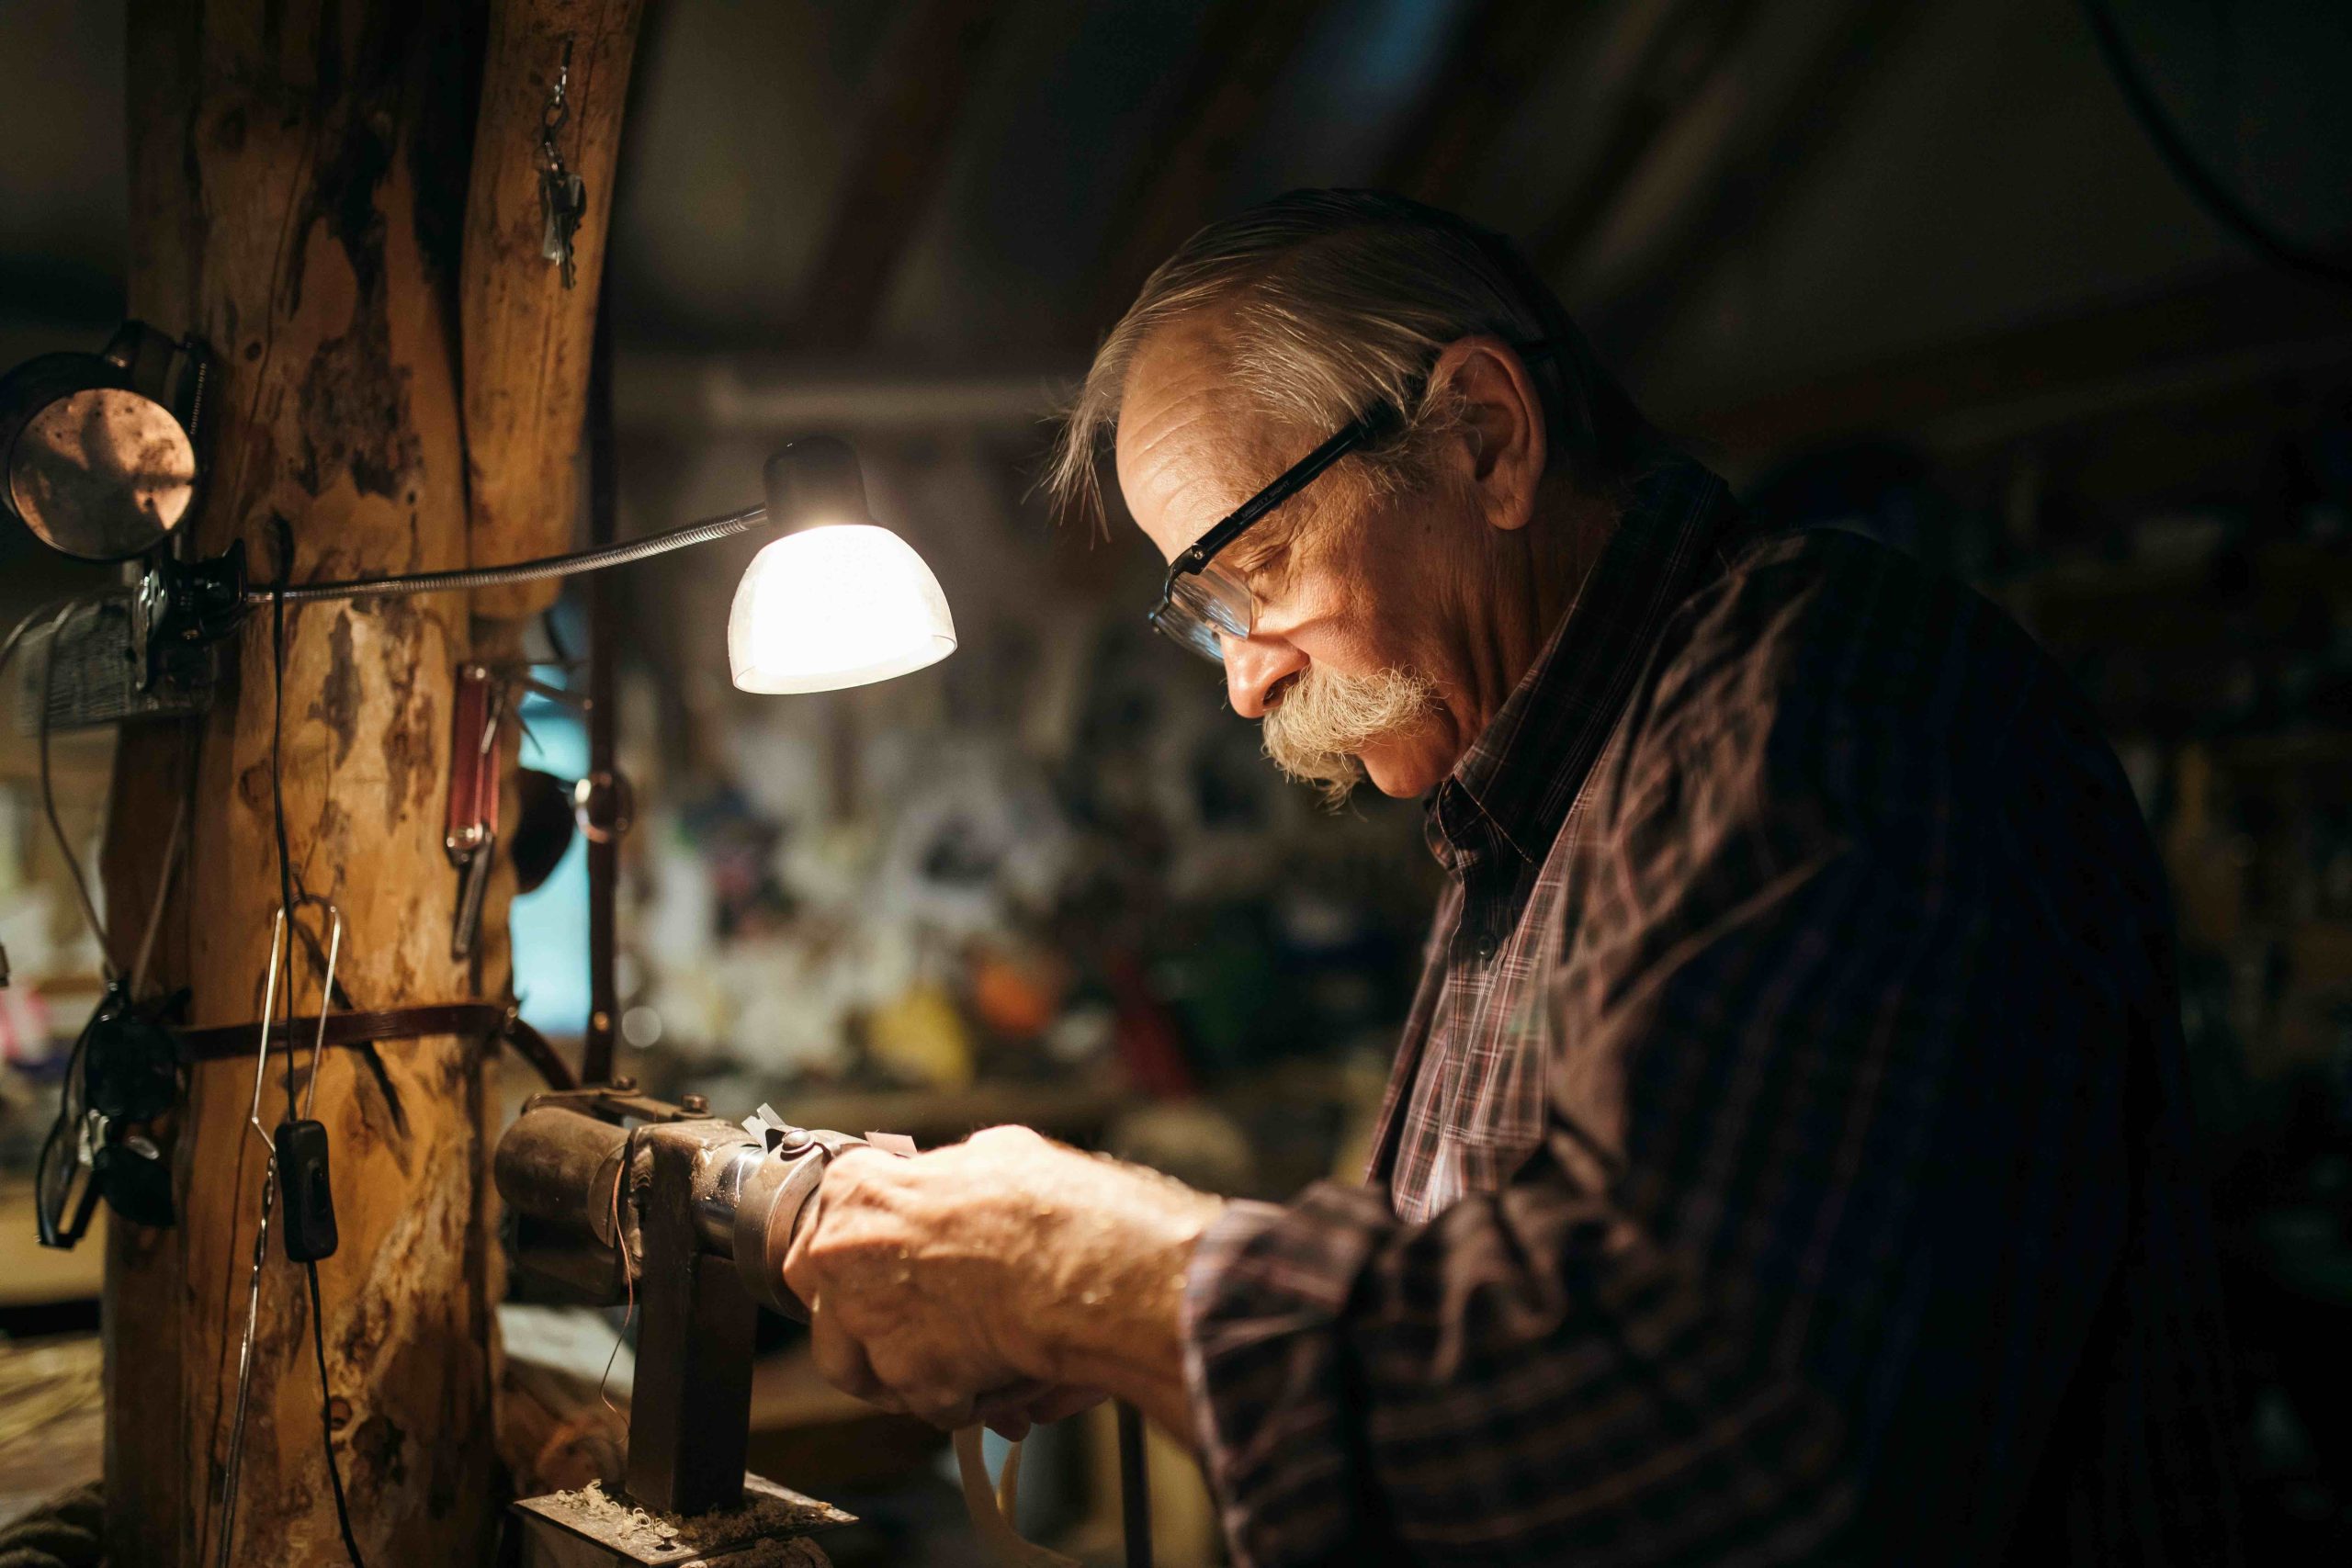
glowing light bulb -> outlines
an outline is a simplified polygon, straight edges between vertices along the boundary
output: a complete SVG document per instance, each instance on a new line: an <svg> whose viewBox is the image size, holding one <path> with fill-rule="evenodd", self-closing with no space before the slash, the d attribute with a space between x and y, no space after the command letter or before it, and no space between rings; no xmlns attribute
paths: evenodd
<svg viewBox="0 0 2352 1568"><path fill-rule="evenodd" d="M736 591L729 624L729 649L733 682L741 690L766 694L815 693L882 681L926 667L953 652L957 642L949 609L937 580L911 546L876 524L844 523L815 526L775 539L755 555Z"/></svg>

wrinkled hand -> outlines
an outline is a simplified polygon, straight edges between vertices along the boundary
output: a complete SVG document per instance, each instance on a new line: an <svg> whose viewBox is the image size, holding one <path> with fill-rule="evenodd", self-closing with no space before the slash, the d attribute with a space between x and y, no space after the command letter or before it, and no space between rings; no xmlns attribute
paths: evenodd
<svg viewBox="0 0 2352 1568"><path fill-rule="evenodd" d="M820 1373L850 1393L950 1428L985 1418L1011 1436L1083 1408L1108 1391L1136 1401L1170 1427L1182 1430L1182 1381L1178 1305L1193 1245L1220 1203L1161 1177L1080 1153L1023 1128L1003 1127L910 1159L856 1149L833 1161L784 1263L785 1282L810 1312L813 1355Z"/></svg>

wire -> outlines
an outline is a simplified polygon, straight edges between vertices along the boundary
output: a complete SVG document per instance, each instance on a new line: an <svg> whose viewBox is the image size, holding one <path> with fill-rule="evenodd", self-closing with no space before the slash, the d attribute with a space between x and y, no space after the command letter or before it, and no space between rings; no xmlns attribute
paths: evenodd
<svg viewBox="0 0 2352 1568"><path fill-rule="evenodd" d="M61 1086L59 1111L42 1145L36 1168L37 1232L41 1244L51 1247L73 1245L63 1239L70 1230L77 1241L81 1231L72 1228L65 1213L80 1162L77 1149L69 1149L68 1144L77 1136L86 1102L86 1055L88 1040L96 1025L98 1010L95 1010L74 1041ZM71 1162L61 1169L56 1161Z"/></svg>
<svg viewBox="0 0 2352 1568"><path fill-rule="evenodd" d="M4 671L36 620L52 614L49 653L42 672L42 687L38 731L40 739L40 782L45 816L74 884L80 907L100 950L102 974L109 980L115 978L111 942L100 921L80 863L63 831L55 809L51 771L49 739L51 725L57 632L74 610L97 602L103 595L84 594L36 608L21 617L0 644L0 671ZM181 795L165 852L154 904L131 974L131 993L135 998L143 988L157 929L173 876L193 783L192 775ZM188 762L192 768L198 739L191 731Z"/></svg>
<svg viewBox="0 0 2352 1568"><path fill-rule="evenodd" d="M273 919L246 1126L265 1151L255 1231L248 1273L245 1325L239 1343L234 1406L225 1461L220 1469L216 1568L228 1568L232 1558L244 1441L250 1407L251 1374L258 1325L258 1304L267 1253L267 1241L277 1192L278 1170L272 1142L258 1119L278 984L285 970L284 956L288 920L282 908ZM237 1169L241 1171L245 1146L241 1139Z"/></svg>
<svg viewBox="0 0 2352 1568"><path fill-rule="evenodd" d="M177 868L190 804L195 789L195 773L200 743L200 733L191 725L185 750L184 774L149 916L132 967L130 991L134 999L144 991L157 938Z"/></svg>
<svg viewBox="0 0 2352 1568"><path fill-rule="evenodd" d="M2211 215L2273 263L2336 287L2352 286L2352 263L2301 244L2278 233L2224 183L2203 165L2172 121L2136 62L2107 0L2081 0L2082 7L2107 65L2132 113L2175 175Z"/></svg>
<svg viewBox="0 0 2352 1568"><path fill-rule="evenodd" d="M626 1236L621 1229L619 1206L622 1188L629 1182L634 1165L639 1128L631 1128L625 1138L622 1158L616 1178L611 1200L610 1221L614 1247L618 1254L628 1292L628 1306L598 1386L598 1396L609 1412L619 1413L606 1393L612 1371L635 1314L634 1285L635 1274Z"/></svg>
<svg viewBox="0 0 2352 1568"><path fill-rule="evenodd" d="M282 910L289 926L295 923L292 873L283 790L283 728L286 669L285 608L293 562L291 526L281 516L277 521L278 576L270 594L272 608L273 728L270 762L273 820ZM330 1478L340 1535L354 1568L365 1568L365 1560L356 1540L334 1441L334 1398L324 1354L322 1302L317 1261L305 1262L314 1359L320 1382L322 1441ZM295 1053L291 1031L292 990L290 976L286 990L285 1089L288 1122L299 1117L294 1078ZM322 994L320 1007L323 1016L329 999ZM264 1019L265 1039L272 1021ZM292 943L286 944L289 964Z"/></svg>
<svg viewBox="0 0 2352 1568"><path fill-rule="evenodd" d="M35 621L57 606L45 604L29 611L19 619L6 638L0 641L0 671L4 671L21 640Z"/></svg>
<svg viewBox="0 0 2352 1568"><path fill-rule="evenodd" d="M99 951L101 975L109 985L118 977L108 938L89 889L80 861L62 828L55 807L51 760L51 737L58 632L83 600L68 600L58 610L50 626L50 646L42 668L42 687L38 725L39 749L39 784L44 812L60 853L67 867L87 925ZM11 652L23 624L12 634L9 646Z"/></svg>
<svg viewBox="0 0 2352 1568"><path fill-rule="evenodd" d="M318 1266L315 1259L305 1264L311 1311L314 1356L322 1390L322 1428L339 1531L354 1568L365 1568L365 1560L355 1538L343 1481L334 1444L334 1412L323 1347L322 1296Z"/></svg>
<svg viewBox="0 0 2352 1568"><path fill-rule="evenodd" d="M282 751L286 663L284 589L292 569L291 525L281 516L276 518L279 570L272 592L273 728L270 765L273 822L281 912L290 927L296 918L287 817L284 805ZM284 1002L288 1029L283 1065L286 1119L291 1122L299 1117L295 1086L295 1054L291 1036L292 994L291 946L289 942Z"/></svg>

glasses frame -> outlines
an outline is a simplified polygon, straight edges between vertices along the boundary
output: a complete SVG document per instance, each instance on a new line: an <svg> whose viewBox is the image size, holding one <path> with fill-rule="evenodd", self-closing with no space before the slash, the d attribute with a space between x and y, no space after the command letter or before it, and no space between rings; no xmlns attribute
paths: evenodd
<svg viewBox="0 0 2352 1568"><path fill-rule="evenodd" d="M1219 663L1222 653L1176 629L1178 579L1204 574L1216 557L1254 525L1300 491L1341 457L1396 434L1405 424L1404 412L1397 402L1385 400L1362 412L1212 526L1171 560L1165 576L1159 601L1148 618L1154 629L1182 646ZM1249 625L1235 626L1211 614L1200 619L1213 630L1245 638L1254 633L1255 596L1244 584L1238 584L1250 600ZM1547 340L1510 345L1530 365L1551 358L1554 345Z"/></svg>
<svg viewBox="0 0 2352 1568"><path fill-rule="evenodd" d="M1383 400L1343 426L1207 530L1172 559L1165 576L1159 602L1148 617L1153 627L1181 645L1214 658L1204 646L1173 627L1178 581L1184 575L1201 576L1219 553L1250 528L1306 487L1344 456L1395 433L1404 423L1402 412L1396 403ZM1254 627L1254 594L1250 626L1223 626L1227 633L1247 637Z"/></svg>

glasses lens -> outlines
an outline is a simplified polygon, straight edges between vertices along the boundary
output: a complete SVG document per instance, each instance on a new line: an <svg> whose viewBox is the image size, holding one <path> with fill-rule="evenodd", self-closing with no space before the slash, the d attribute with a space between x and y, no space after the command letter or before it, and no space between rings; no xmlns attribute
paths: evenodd
<svg viewBox="0 0 2352 1568"><path fill-rule="evenodd" d="M1248 589L1237 580L1212 566L1202 572L1179 574L1171 584L1168 600L1152 617L1154 626L1173 639L1211 661L1223 662L1221 637L1245 638L1251 634L1255 608Z"/></svg>

